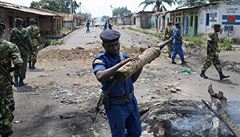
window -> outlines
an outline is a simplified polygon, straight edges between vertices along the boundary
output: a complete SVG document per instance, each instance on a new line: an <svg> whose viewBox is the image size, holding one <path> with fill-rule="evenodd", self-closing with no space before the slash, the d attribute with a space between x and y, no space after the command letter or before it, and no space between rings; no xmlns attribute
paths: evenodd
<svg viewBox="0 0 240 137"><path fill-rule="evenodd" d="M193 27L193 16L191 16L190 21L190 26Z"/></svg>
<svg viewBox="0 0 240 137"><path fill-rule="evenodd" d="M209 26L209 13L207 13L206 16L206 26Z"/></svg>

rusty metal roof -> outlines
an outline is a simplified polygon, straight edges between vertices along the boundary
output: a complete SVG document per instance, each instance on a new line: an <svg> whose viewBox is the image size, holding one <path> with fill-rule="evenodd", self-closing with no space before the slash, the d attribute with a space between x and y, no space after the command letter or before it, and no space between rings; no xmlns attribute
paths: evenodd
<svg viewBox="0 0 240 137"><path fill-rule="evenodd" d="M43 11L36 9L27 7L14 4L0 1L0 8L4 8L9 9L20 11L34 14L45 16L56 16L58 15L50 12Z"/></svg>

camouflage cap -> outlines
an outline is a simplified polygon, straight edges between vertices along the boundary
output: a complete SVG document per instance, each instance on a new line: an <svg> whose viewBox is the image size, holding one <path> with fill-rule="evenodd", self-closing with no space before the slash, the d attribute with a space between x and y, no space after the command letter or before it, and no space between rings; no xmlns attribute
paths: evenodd
<svg viewBox="0 0 240 137"><path fill-rule="evenodd" d="M222 26L219 24L214 24L214 28L220 28Z"/></svg>
<svg viewBox="0 0 240 137"><path fill-rule="evenodd" d="M0 19L0 25L3 26L4 30L5 29L5 25L2 19Z"/></svg>
<svg viewBox="0 0 240 137"><path fill-rule="evenodd" d="M104 30L102 33L101 31L100 38L103 42L104 43L111 42L119 40L119 39L121 35L118 31L109 29Z"/></svg>
<svg viewBox="0 0 240 137"><path fill-rule="evenodd" d="M30 18L29 23L34 24L36 23L36 20L35 19L31 19Z"/></svg>
<svg viewBox="0 0 240 137"><path fill-rule="evenodd" d="M15 23L18 24L23 24L23 20L20 18L15 18Z"/></svg>

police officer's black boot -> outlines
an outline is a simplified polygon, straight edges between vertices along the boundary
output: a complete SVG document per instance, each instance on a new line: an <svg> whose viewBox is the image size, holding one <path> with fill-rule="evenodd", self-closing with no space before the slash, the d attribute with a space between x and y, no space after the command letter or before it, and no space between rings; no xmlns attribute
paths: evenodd
<svg viewBox="0 0 240 137"><path fill-rule="evenodd" d="M16 87L20 86L19 85L18 76L14 76L14 82Z"/></svg>
<svg viewBox="0 0 240 137"><path fill-rule="evenodd" d="M205 75L205 71L203 69L200 74L200 76L204 78L204 79L208 79L209 78Z"/></svg>
<svg viewBox="0 0 240 137"><path fill-rule="evenodd" d="M183 57L181 60L181 65L184 65L188 63L188 61L187 63Z"/></svg>
<svg viewBox="0 0 240 137"><path fill-rule="evenodd" d="M19 85L20 86L24 86L28 84L26 83L25 82L24 84L23 79L20 78Z"/></svg>
<svg viewBox="0 0 240 137"><path fill-rule="evenodd" d="M225 75L221 72L219 72L220 80L222 80L226 78L229 78L231 76L227 76Z"/></svg>
<svg viewBox="0 0 240 137"><path fill-rule="evenodd" d="M174 58L172 58L172 62L170 63L175 64L176 64L176 61L175 63Z"/></svg>

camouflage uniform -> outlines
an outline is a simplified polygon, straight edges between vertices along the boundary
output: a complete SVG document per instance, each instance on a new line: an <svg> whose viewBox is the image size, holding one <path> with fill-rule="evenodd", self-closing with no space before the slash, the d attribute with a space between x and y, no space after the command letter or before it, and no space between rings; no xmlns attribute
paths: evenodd
<svg viewBox="0 0 240 137"><path fill-rule="evenodd" d="M38 48L40 43L39 42L40 35L40 31L38 27L36 25L32 25L28 27L27 28L27 29L31 37L32 43L32 53L29 58L29 68L35 68L35 63L37 62L37 58Z"/></svg>
<svg viewBox="0 0 240 137"><path fill-rule="evenodd" d="M14 102L12 87L10 80L9 82L0 72L0 135L2 135L2 137L9 136L13 133L12 128L12 123L14 116L13 114L14 108L15 103ZM15 65L22 63L22 58L21 60L20 52L16 45L9 42L1 38L0 39L0 62L1 66L3 66L9 74L10 76L11 64L12 63Z"/></svg>
<svg viewBox="0 0 240 137"><path fill-rule="evenodd" d="M165 31L164 38L164 40L167 40L171 38L172 36L173 31L173 27L171 26L172 27L168 26ZM170 56L171 58L172 50L173 50L172 43L171 43L167 45L168 49L169 58Z"/></svg>
<svg viewBox="0 0 240 137"><path fill-rule="evenodd" d="M215 24L214 27L215 32L214 33L210 33L208 34L207 49L207 58L205 63L202 69L202 71L200 75L200 76L204 78L209 78L205 75L205 71L213 64L216 69L218 72L221 80L225 78L226 78L230 77L228 76L223 75L221 66L218 53L216 52L220 52L218 45L218 40L219 42L217 31L220 31L220 26L219 24Z"/></svg>
<svg viewBox="0 0 240 137"><path fill-rule="evenodd" d="M205 71L213 64L218 72L222 72L222 69L221 69L219 57L217 53L219 51L218 46L218 34L216 33L209 33L208 37L207 50L207 58L205 63L202 69L204 71Z"/></svg>
<svg viewBox="0 0 240 137"><path fill-rule="evenodd" d="M26 28L23 28L22 26L20 27L16 27L11 30L10 39L11 42L17 45L20 51L21 57L23 61L23 64L21 68L17 70L14 71L15 82L17 83L19 82L15 80L19 78L20 78L20 82L19 85L22 86L24 86L20 84L21 82L21 80L25 79L26 75L27 68L27 64L29 56L29 54L31 54L32 47L32 43L31 38Z"/></svg>

